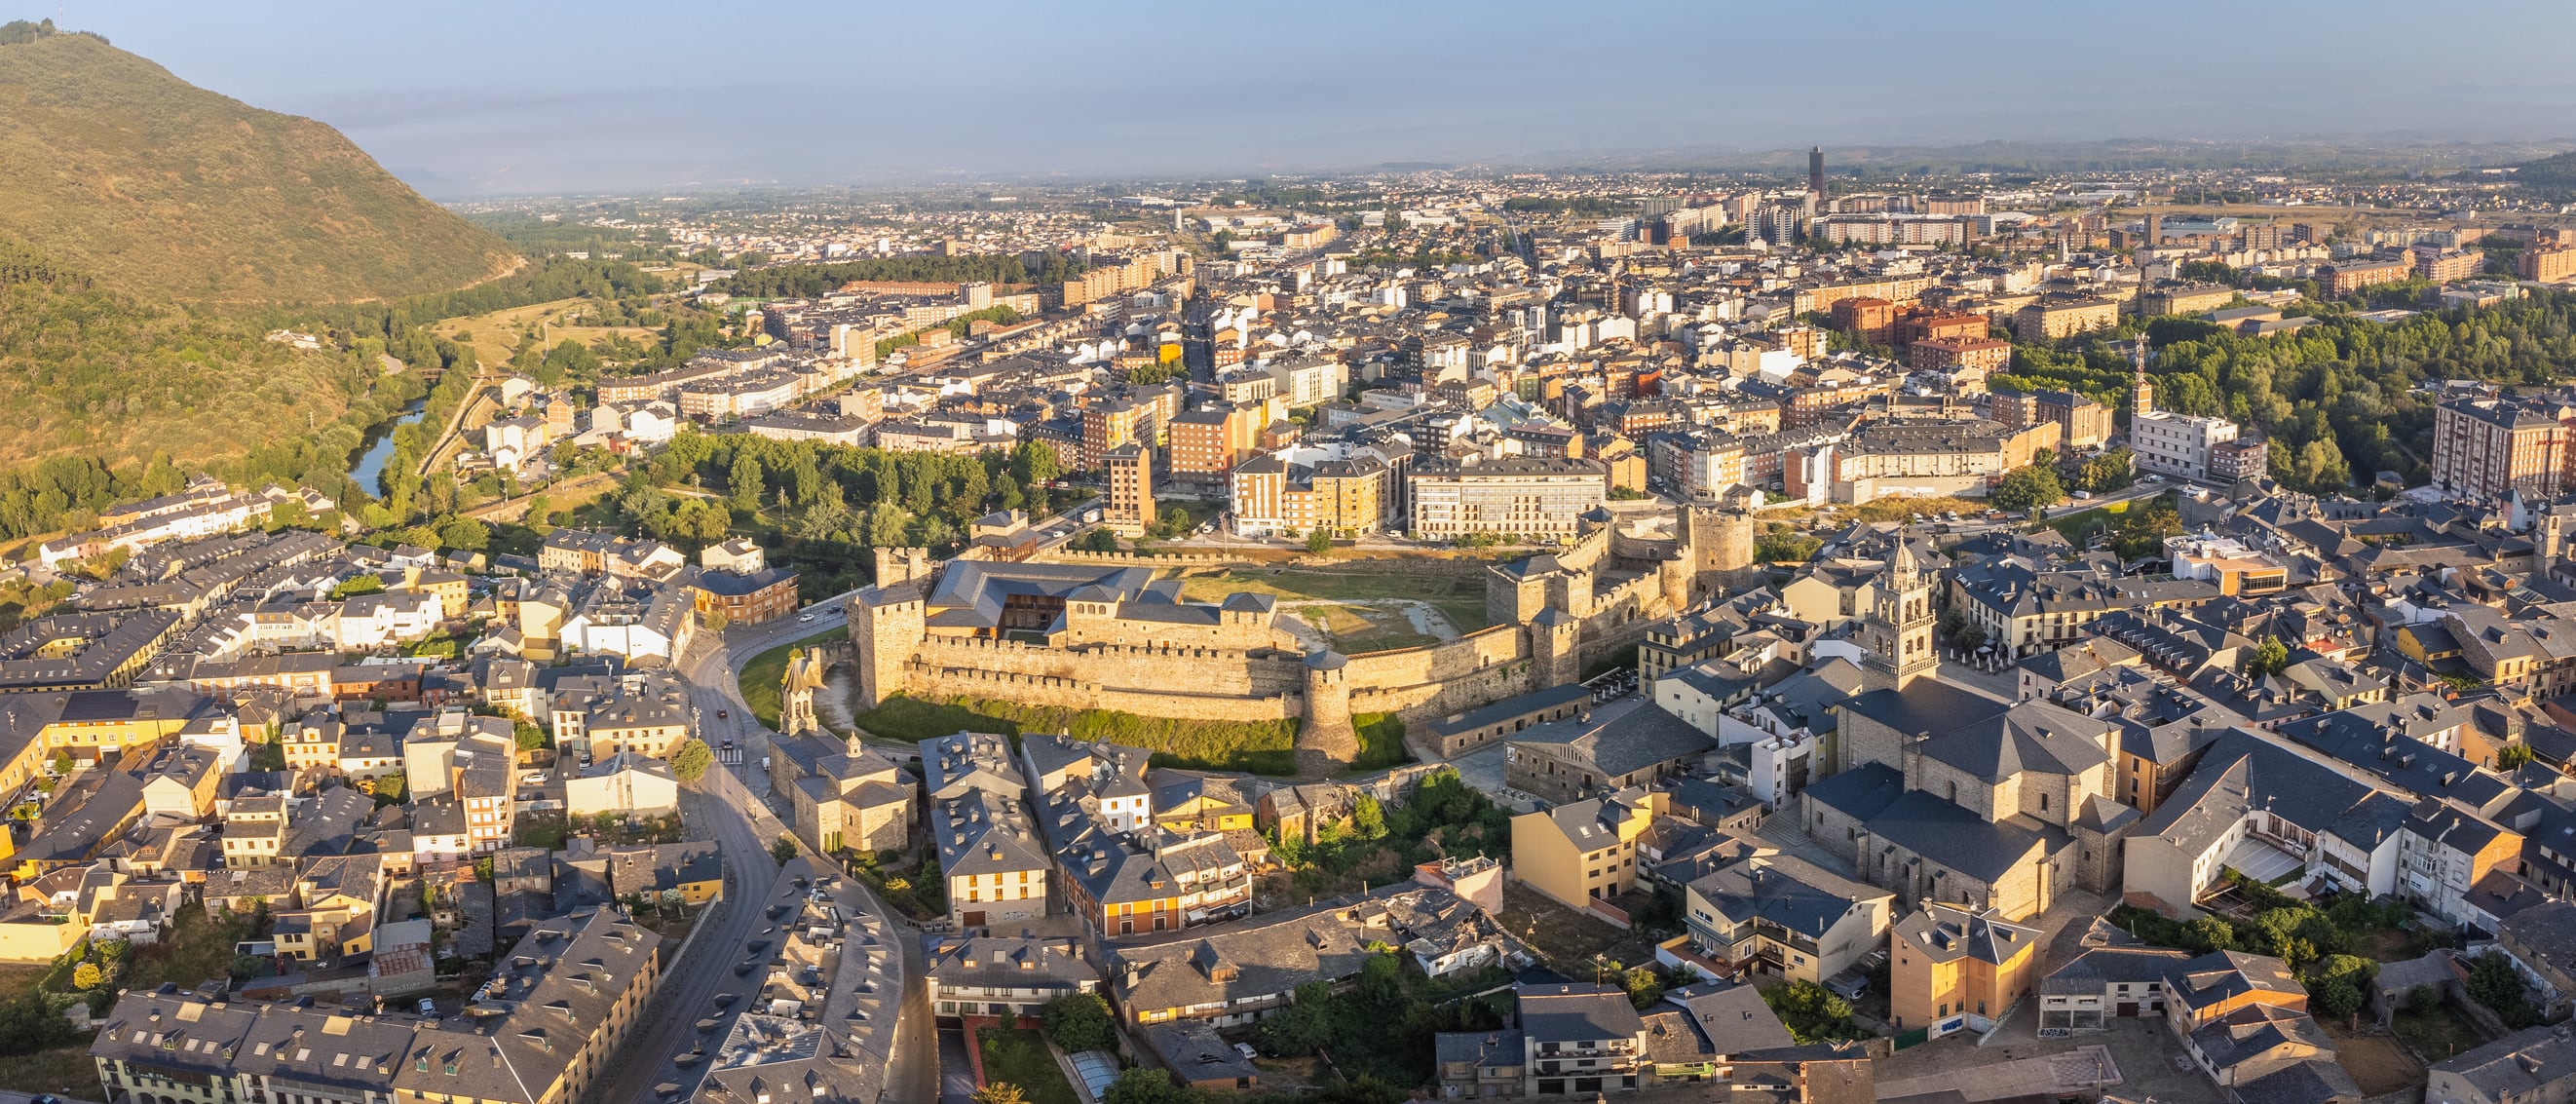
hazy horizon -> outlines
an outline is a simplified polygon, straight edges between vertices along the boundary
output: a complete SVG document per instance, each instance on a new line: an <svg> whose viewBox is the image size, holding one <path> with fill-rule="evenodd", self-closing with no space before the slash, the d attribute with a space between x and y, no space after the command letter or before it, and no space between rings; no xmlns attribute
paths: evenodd
<svg viewBox="0 0 2576 1104"><path fill-rule="evenodd" d="M2166 6L2154 20L2019 1L1930 16L1880 0L1838 5L1826 29L1849 41L1822 46L1817 21L1782 5L1650 1L1598 15L1516 2L1412 7L1326 2L1294 12L1140 2L1114 13L1007 2L978 9L971 20L923 7L782 3L717 12L671 4L506 6L481 0L449 4L435 21L404 10L283 2L220 7L147 0L16 14L100 33L193 83L254 105L329 122L413 185L438 197L768 185L881 184L1058 175L1087 179L1325 171L1399 161L1562 166L1600 155L1681 157L1842 144L1941 146L1985 142L2413 137L2539 143L2576 135L2576 80L2561 76L2554 52L2576 29L2576 10L2523 1L2492 5L2449 73L2426 64L2414 10L2378 0L2300 11L2188 2Z"/></svg>

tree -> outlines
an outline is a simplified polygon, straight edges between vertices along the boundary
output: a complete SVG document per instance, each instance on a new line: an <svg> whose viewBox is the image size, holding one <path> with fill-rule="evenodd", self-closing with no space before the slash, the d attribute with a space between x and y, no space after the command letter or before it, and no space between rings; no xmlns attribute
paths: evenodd
<svg viewBox="0 0 2576 1104"><path fill-rule="evenodd" d="M2541 1019L2528 1000L2521 976L2510 960L2500 951L2490 950L2470 961L2469 975L2465 989L2470 998L2493 1010L2511 1027L2519 1028L2536 1024Z"/></svg>
<svg viewBox="0 0 2576 1104"><path fill-rule="evenodd" d="M2077 483L2079 488L2095 494L2126 488L2133 480L2133 456L2127 448L2116 448L2085 460L2078 470Z"/></svg>
<svg viewBox="0 0 2576 1104"><path fill-rule="evenodd" d="M1763 991L1763 998L1798 1043L1810 1043L1863 1037L1851 1020L1851 1009L1847 1001L1811 981L1796 979Z"/></svg>
<svg viewBox="0 0 2576 1104"><path fill-rule="evenodd" d="M2258 677L2276 675L2285 670L2288 663L2288 654L2285 644L2276 636L2266 636L2253 655L2247 659L2244 669L2246 674Z"/></svg>
<svg viewBox="0 0 2576 1104"><path fill-rule="evenodd" d="M548 737L544 730L535 724L524 721L516 721L513 725L514 742L517 750L523 753L536 751L548 746Z"/></svg>
<svg viewBox="0 0 2576 1104"><path fill-rule="evenodd" d="M799 855L799 847L793 836L788 834L780 834L771 848L772 857L782 866Z"/></svg>
<svg viewBox="0 0 2576 1104"><path fill-rule="evenodd" d="M490 529L484 522L468 517L454 516L446 519L437 526L438 537L442 547L459 550L480 552L488 548L490 540Z"/></svg>
<svg viewBox="0 0 2576 1104"><path fill-rule="evenodd" d="M2232 950L2237 946L2235 931L2226 921L2218 917L2205 915L2194 920L2185 926L2184 938L2187 948L2203 953L2215 950Z"/></svg>
<svg viewBox="0 0 2576 1104"><path fill-rule="evenodd" d="M1372 795L1363 793L1358 796L1353 808L1353 825L1361 839L1378 840L1386 835L1387 829L1384 809L1380 801Z"/></svg>
<svg viewBox="0 0 2576 1104"><path fill-rule="evenodd" d="M89 962L82 962L74 969L72 983L76 989L85 991L96 988L104 979L103 972L97 964Z"/></svg>
<svg viewBox="0 0 2576 1104"><path fill-rule="evenodd" d="M2527 744L2508 744L2499 748L2495 756L2495 767L2501 771L2512 771L2530 763L2535 755Z"/></svg>
<svg viewBox="0 0 2576 1104"><path fill-rule="evenodd" d="M727 485L731 493L731 505L736 511L746 514L754 514L759 510L765 490L762 466L758 457L747 451L736 454Z"/></svg>
<svg viewBox="0 0 2576 1104"><path fill-rule="evenodd" d="M2313 1010L2329 1016L2340 1017L2353 1015L2362 1008L2365 998L2361 990L2349 980L2336 979L2311 984L2309 988Z"/></svg>
<svg viewBox="0 0 2576 1104"><path fill-rule="evenodd" d="M673 753L670 761L675 778L684 783L695 783L704 777L714 762L712 751L702 739L691 737L683 741Z"/></svg>
<svg viewBox="0 0 2576 1104"><path fill-rule="evenodd" d="M1171 1079L1170 1075L1161 1069L1138 1067L1125 1070L1102 1094L1102 1104L1190 1104L1190 1094Z"/></svg>
<svg viewBox="0 0 2576 1104"><path fill-rule="evenodd" d="M970 1097L971 1104L1027 1104L1027 1098L1019 1087L1008 1082L992 1081L974 1091Z"/></svg>
<svg viewBox="0 0 2576 1104"><path fill-rule="evenodd" d="M331 597L335 599L344 599L348 597L382 593L386 589L381 577L375 574L360 574L352 577L335 586L331 592Z"/></svg>
<svg viewBox="0 0 2576 1104"><path fill-rule="evenodd" d="M1622 973L1620 980L1635 1007L1641 1011L1650 1008L1663 998L1664 988L1661 978L1649 967L1640 965L1629 969Z"/></svg>
<svg viewBox="0 0 2576 1104"><path fill-rule="evenodd" d="M1115 1047L1115 1030L1110 1011L1104 999L1095 993L1071 993L1048 1000L1041 1013L1043 1032L1048 1040L1067 1053L1094 1050L1109 1050Z"/></svg>
<svg viewBox="0 0 2576 1104"><path fill-rule="evenodd" d="M2038 511L2063 501L2066 496L2051 464L2035 463L2007 474L1989 495L1989 501L1999 509L2015 511Z"/></svg>
<svg viewBox="0 0 2576 1104"><path fill-rule="evenodd" d="M1332 536L1327 528L1319 526L1310 532L1306 538L1306 547L1310 553L1321 555L1329 552L1332 547Z"/></svg>
<svg viewBox="0 0 2576 1104"><path fill-rule="evenodd" d="M1115 535L1105 528L1095 527L1085 531L1082 535L1074 540L1071 545L1074 550L1098 553L1112 553L1118 551L1118 544Z"/></svg>

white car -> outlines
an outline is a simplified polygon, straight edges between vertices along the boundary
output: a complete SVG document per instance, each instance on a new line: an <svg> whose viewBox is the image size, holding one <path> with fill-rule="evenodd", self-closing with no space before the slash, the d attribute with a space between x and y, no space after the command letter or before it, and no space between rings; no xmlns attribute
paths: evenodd
<svg viewBox="0 0 2576 1104"><path fill-rule="evenodd" d="M809 623L816 619L817 614L810 612L799 615L798 620L799 623Z"/></svg>

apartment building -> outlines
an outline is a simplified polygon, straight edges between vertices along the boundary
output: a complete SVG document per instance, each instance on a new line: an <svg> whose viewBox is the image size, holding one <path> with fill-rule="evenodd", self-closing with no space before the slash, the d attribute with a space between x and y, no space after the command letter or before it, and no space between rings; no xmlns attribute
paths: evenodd
<svg viewBox="0 0 2576 1104"><path fill-rule="evenodd" d="M1914 370L1953 373L1963 369L1970 369L1990 374L2003 371L2009 366L2012 349L2010 341L1980 336L1930 338L1916 341L1907 346L1906 355L1908 366Z"/></svg>
<svg viewBox="0 0 2576 1104"><path fill-rule="evenodd" d="M2535 248L2525 250L2518 263L2518 270L2523 279L2554 284L2576 278L2576 248Z"/></svg>
<svg viewBox="0 0 2576 1104"><path fill-rule="evenodd" d="M2060 430L2059 444L2067 448L2083 448L2102 443L2112 436L2115 426L2113 409L2088 396L2060 390L2028 391L1999 390L1994 393L1992 412L1994 420L2008 427L2023 428L2042 422L2056 422Z"/></svg>
<svg viewBox="0 0 2576 1104"><path fill-rule="evenodd" d="M2434 485L2451 494L2478 498L2500 496L2511 487L2529 481L2541 495L2554 494L2561 485L2565 462L2567 430L2555 405L2506 398L2464 398L2442 402L2436 409L2431 469Z"/></svg>
<svg viewBox="0 0 2576 1104"><path fill-rule="evenodd" d="M2130 428L2130 446L2137 466L2144 471L2191 480L2212 479L2212 457L2239 437L2238 424L2222 418L2183 415L2161 410L2149 410L2133 416Z"/></svg>
<svg viewBox="0 0 2576 1104"><path fill-rule="evenodd" d="M2092 330L2109 328L2118 324L2120 309L2117 301L2095 298L2034 301L2013 314L2013 331L2024 340L2056 340Z"/></svg>
<svg viewBox="0 0 2576 1104"><path fill-rule="evenodd" d="M2316 270L2315 277L2329 297L2340 298L2373 286L2404 281L2414 274L2414 265L2408 260L2358 260L2321 266Z"/></svg>
<svg viewBox="0 0 2576 1104"><path fill-rule="evenodd" d="M1479 534L1517 534L1526 538L1566 538L1576 535L1578 517L1601 507L1608 497L1607 473L1600 463L1584 459L1500 458L1428 461L1416 465L1408 480L1407 496L1412 505L1410 528L1417 536L1436 539Z"/></svg>
<svg viewBox="0 0 2576 1104"><path fill-rule="evenodd" d="M1513 877L1574 909L1623 893L1635 886L1639 872L1638 842L1657 817L1666 797L1661 793L1634 787L1608 796L1565 804L1513 817Z"/></svg>
<svg viewBox="0 0 2576 1104"><path fill-rule="evenodd" d="M2015 1002L2032 992L2038 979L2040 928L2008 922L1997 910L1974 910L1927 902L1892 926L1890 974L1891 1023L1900 1030L1922 1029L1935 1036L1958 1030L1986 1031Z"/></svg>
<svg viewBox="0 0 2576 1104"><path fill-rule="evenodd" d="M1109 451L1105 456L1107 495L1102 521L1110 531L1140 537L1156 520L1152 482L1153 450L1131 440Z"/></svg>

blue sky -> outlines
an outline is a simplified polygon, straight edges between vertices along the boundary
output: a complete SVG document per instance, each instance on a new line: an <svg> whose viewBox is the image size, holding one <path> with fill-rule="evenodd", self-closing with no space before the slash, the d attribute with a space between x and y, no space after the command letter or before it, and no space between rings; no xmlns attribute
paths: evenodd
<svg viewBox="0 0 2576 1104"><path fill-rule="evenodd" d="M432 194L993 178L1016 173L1229 175L1418 160L1562 164L1596 151L1763 149L1826 143L2390 134L2538 140L2576 137L2576 83L2561 58L2576 31L2576 4L2501 0L2454 12L2416 2L2169 3L2147 7L2060 3L1731 2L1485 3L733 3L445 2L430 4L70 0L25 14L100 33L195 83L257 105L328 121Z"/></svg>

